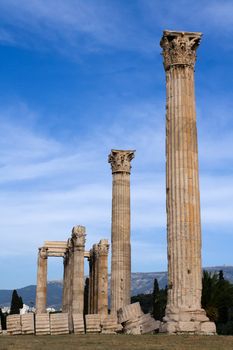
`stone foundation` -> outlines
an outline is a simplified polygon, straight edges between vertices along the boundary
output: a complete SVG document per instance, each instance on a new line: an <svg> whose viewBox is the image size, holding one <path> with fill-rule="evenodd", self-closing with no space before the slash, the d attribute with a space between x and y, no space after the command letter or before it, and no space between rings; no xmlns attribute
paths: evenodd
<svg viewBox="0 0 233 350"><path fill-rule="evenodd" d="M26 335L33 334L34 334L35 330L34 323L34 314L32 313L26 313L28 314L21 315L21 320L22 334Z"/></svg>
<svg viewBox="0 0 233 350"><path fill-rule="evenodd" d="M210 322L203 309L199 310L184 310L180 309L174 310L169 310L168 307L166 311L166 315L164 318L160 328L160 332L166 332L171 334L173 333L180 334L184 333L212 335L216 334L216 327L214 322Z"/></svg>
<svg viewBox="0 0 233 350"><path fill-rule="evenodd" d="M56 313L54 314L50 314L50 329L51 335L58 335L65 334L69 334L68 315L67 313Z"/></svg>
<svg viewBox="0 0 233 350"><path fill-rule="evenodd" d="M21 328L21 318L19 314L15 315L8 315L7 318L7 334L10 335L20 335L22 333Z"/></svg>
<svg viewBox="0 0 233 350"><path fill-rule="evenodd" d="M85 333L85 329L84 320L83 314L74 314L72 315L73 319L73 326L74 334L83 334Z"/></svg>

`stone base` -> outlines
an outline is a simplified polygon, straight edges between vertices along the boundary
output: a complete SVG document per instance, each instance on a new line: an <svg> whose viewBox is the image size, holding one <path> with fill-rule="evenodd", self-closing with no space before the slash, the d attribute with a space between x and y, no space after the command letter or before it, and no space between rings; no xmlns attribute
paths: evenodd
<svg viewBox="0 0 233 350"><path fill-rule="evenodd" d="M210 322L203 309L197 310L178 310L180 309L175 310L167 309L166 311L166 315L163 320L160 327L160 332L172 334L181 334L185 333L194 334L212 335L216 334L216 327L214 322Z"/></svg>

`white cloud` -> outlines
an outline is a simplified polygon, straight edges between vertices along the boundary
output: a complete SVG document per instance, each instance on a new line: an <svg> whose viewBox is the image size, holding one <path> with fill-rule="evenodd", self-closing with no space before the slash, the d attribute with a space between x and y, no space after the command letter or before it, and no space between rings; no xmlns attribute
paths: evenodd
<svg viewBox="0 0 233 350"><path fill-rule="evenodd" d="M116 2L101 0L97 2L91 1L69 0L65 1L59 0L49 0L45 1L37 0L33 1L23 0L19 2L16 0L2 0L0 6L1 13L0 17L11 26L20 46L20 34L24 41L35 48L37 47L27 34L30 33L39 37L44 41L44 45L49 41L51 46L55 46L59 51L65 51L68 44L71 48L82 48L83 51L98 51L103 46L128 49L138 49L143 50L147 49L143 41L143 37L148 34L144 28L138 30L136 21L130 12L118 6ZM38 46L42 45L41 41L36 43Z"/></svg>

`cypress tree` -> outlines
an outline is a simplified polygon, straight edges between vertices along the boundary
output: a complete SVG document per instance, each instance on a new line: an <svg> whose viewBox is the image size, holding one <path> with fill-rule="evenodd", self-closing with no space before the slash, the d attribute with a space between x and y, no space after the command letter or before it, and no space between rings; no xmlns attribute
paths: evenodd
<svg viewBox="0 0 233 350"><path fill-rule="evenodd" d="M19 314L20 312L20 308L24 307L23 306L23 303L22 298L18 296L18 294L16 290L13 290L11 303L10 314Z"/></svg>

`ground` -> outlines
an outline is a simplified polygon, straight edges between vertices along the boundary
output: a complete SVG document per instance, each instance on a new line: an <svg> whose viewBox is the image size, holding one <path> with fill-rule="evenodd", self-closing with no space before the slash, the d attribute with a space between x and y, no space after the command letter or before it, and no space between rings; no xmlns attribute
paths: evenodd
<svg viewBox="0 0 233 350"><path fill-rule="evenodd" d="M162 335L143 335L139 336L119 335L68 335L64 336L0 336L0 350L62 350L66 349L71 350L233 350L233 336L208 336Z"/></svg>

